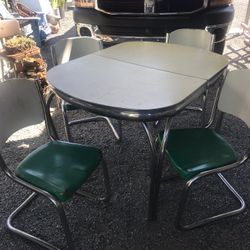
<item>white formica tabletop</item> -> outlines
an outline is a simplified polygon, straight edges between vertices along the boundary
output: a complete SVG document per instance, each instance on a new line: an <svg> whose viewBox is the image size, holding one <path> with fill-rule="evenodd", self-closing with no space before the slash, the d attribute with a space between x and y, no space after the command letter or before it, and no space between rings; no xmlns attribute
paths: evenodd
<svg viewBox="0 0 250 250"><path fill-rule="evenodd" d="M155 120L165 116L173 114L187 105L200 95L202 94L207 84L220 74L227 66L228 62L225 56L195 48L171 44L148 42L126 42L71 61L53 68L48 73L48 80L58 95L67 101L80 106L91 112L116 118L132 120Z"/></svg>

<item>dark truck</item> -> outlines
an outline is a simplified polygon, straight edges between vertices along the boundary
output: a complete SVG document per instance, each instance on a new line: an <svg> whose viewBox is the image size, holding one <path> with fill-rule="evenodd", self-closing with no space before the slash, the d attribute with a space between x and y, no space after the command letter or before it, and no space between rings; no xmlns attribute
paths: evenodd
<svg viewBox="0 0 250 250"><path fill-rule="evenodd" d="M206 29L215 35L215 42L214 51L222 54L224 47L226 33L234 15L234 9L232 4L232 0L75 0L74 19L77 29L78 36L97 36L101 38L105 44L114 44L128 40L142 40L165 41L166 34L174 30L181 28L187 28Z"/></svg>

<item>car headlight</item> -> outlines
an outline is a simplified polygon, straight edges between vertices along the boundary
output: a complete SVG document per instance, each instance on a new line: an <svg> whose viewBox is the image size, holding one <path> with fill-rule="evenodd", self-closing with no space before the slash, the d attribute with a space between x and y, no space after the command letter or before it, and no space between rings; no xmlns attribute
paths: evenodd
<svg viewBox="0 0 250 250"><path fill-rule="evenodd" d="M74 0L75 7L90 8L95 8L95 0Z"/></svg>
<svg viewBox="0 0 250 250"><path fill-rule="evenodd" d="M210 6L213 7L223 6L231 4L233 1L234 0L210 0Z"/></svg>

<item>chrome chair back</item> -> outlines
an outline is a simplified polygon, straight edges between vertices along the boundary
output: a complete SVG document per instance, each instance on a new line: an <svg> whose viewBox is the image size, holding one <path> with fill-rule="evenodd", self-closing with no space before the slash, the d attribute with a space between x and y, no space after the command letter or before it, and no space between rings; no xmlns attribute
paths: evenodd
<svg viewBox="0 0 250 250"><path fill-rule="evenodd" d="M211 51L213 50L214 40L214 35L205 30L201 29L191 29L185 28L187 29L178 29L170 33L166 38L166 42L172 44L176 44L194 47L202 49ZM206 90L206 91L203 95L203 102L201 106L188 106L187 109L198 111L205 111L206 105L206 98L208 94L208 90ZM204 124L204 116L205 114L203 112L202 117L202 124Z"/></svg>
<svg viewBox="0 0 250 250"><path fill-rule="evenodd" d="M51 53L53 61L53 64L56 65L62 64L74 59L90 54L102 49L103 48L102 43L101 41L90 37L71 37L73 38L69 38L58 41L56 44L51 47Z"/></svg>
<svg viewBox="0 0 250 250"><path fill-rule="evenodd" d="M228 113L237 117L243 120L250 128L250 117L249 113L250 101L250 92L248 91L250 86L250 70L244 70L237 70L229 72L227 75L225 83L222 88L218 104L218 109L224 113Z"/></svg>
<svg viewBox="0 0 250 250"><path fill-rule="evenodd" d="M51 54L54 65L62 64L74 59L93 53L103 48L102 43L100 40L89 37L72 37L74 38L69 38L61 40L51 47ZM77 119L69 121L67 113L70 111L79 109L63 100L61 102L61 106L65 128L65 133L68 141L72 141L72 137L70 129L70 126L82 123L85 123L93 121L103 121L107 122L116 139L120 141L120 137L116 130L111 121L108 117L100 116L96 116L87 118ZM120 123L119 128L120 130Z"/></svg>
<svg viewBox="0 0 250 250"><path fill-rule="evenodd" d="M167 42L170 43L188 46L194 47L206 50L212 50L213 48L214 37L212 34L205 30L199 29L177 29L169 34L169 36Z"/></svg>

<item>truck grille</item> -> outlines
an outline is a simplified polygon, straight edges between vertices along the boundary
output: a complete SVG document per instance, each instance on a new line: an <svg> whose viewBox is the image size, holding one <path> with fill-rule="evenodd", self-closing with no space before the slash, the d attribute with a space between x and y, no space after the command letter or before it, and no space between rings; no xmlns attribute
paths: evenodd
<svg viewBox="0 0 250 250"><path fill-rule="evenodd" d="M128 13L135 14L147 12L145 10L146 3L150 1L153 5L152 12L148 14L161 13L185 13L197 11L203 8L205 2L209 0L191 0L193 1L187 0L97 0L98 5L98 9L111 13L117 13L124 14Z"/></svg>
<svg viewBox="0 0 250 250"><path fill-rule="evenodd" d="M196 11L200 9L204 6L204 0L191 0L193 1L187 0L156 0L155 3L155 13L174 13L191 12Z"/></svg>
<svg viewBox="0 0 250 250"><path fill-rule="evenodd" d="M144 11L144 0L98 0L98 8L107 12L115 12L120 13L118 12L125 13L143 13Z"/></svg>

